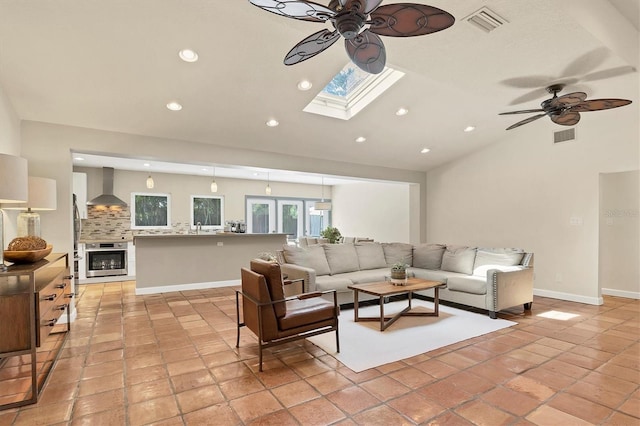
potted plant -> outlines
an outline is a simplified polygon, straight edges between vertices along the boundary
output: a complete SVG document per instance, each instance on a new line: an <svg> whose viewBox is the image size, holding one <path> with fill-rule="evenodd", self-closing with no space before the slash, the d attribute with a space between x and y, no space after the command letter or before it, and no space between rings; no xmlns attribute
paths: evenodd
<svg viewBox="0 0 640 426"><path fill-rule="evenodd" d="M391 267L391 280L393 284L399 283L404 284L407 277L406 269L409 265L403 262L395 262Z"/></svg>
<svg viewBox="0 0 640 426"><path fill-rule="evenodd" d="M340 239L341 238L341 234L339 230L337 228L333 227L327 227L320 233L322 237L328 239L331 244L337 243Z"/></svg>

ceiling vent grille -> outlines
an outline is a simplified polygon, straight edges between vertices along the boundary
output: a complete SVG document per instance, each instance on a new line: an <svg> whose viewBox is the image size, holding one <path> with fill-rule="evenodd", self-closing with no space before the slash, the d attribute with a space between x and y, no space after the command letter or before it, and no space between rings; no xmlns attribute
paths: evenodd
<svg viewBox="0 0 640 426"><path fill-rule="evenodd" d="M503 18L493 11L487 7L483 7L465 18L464 19L468 22L488 33L500 27L509 22Z"/></svg>
<svg viewBox="0 0 640 426"><path fill-rule="evenodd" d="M559 131L554 132L553 136L554 140L554 144L556 143L567 142L565 141L575 140L576 136L575 135L575 128L570 128L570 129Z"/></svg>

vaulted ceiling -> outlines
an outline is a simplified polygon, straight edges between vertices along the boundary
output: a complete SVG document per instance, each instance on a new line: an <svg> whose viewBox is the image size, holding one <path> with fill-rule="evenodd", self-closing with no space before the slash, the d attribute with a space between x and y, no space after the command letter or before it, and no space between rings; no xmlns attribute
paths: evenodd
<svg viewBox="0 0 640 426"><path fill-rule="evenodd" d="M262 11L245 0L224 1L204 0L1 0L0 5L0 82L19 117L24 119L288 154L380 166L395 162L405 169L423 171L507 137L517 137L518 128L507 132L505 128L526 116L498 116L498 112L535 108L550 95L543 90L551 83L567 83L564 93L581 90L591 98L626 98L638 103L638 0L486 0L411 0L445 9L457 19L451 28L429 35L407 38L382 37L387 49L387 65L407 73L398 83L348 122L302 112L315 94L349 61L341 41L314 58L293 66L283 66L283 57L298 41L328 25L290 19ZM488 34L465 19L485 6L508 22ZM545 138L561 128L545 118L532 123ZM583 114L583 120L605 119L615 126L615 110ZM185 47L196 50L200 59L193 64L180 61L177 52ZM175 99L184 106L180 112L171 112L164 106ZM305 78L314 84L310 91L299 91L296 84ZM274 117L281 125L269 129L264 123ZM408 108L409 115L395 116L398 107ZM357 136L367 137L364 143L354 142ZM476 126L473 132L463 132L466 126ZM427 154L418 153L424 147L432 150Z"/></svg>

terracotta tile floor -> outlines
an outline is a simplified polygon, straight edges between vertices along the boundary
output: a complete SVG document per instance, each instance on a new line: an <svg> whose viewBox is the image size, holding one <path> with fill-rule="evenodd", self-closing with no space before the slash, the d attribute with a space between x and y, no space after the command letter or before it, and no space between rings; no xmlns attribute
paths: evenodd
<svg viewBox="0 0 640 426"><path fill-rule="evenodd" d="M321 425L411 425L415 424L490 425L640 425L640 301L606 296L603 307L535 297L532 314L523 314L520 309L500 313L501 317L517 321L517 326L356 374L314 345L301 341L267 350L264 373L257 372L257 345L251 332L244 328L241 349L235 350L235 297L233 288L225 288L135 297L133 281L82 286L77 308L78 317L38 404L0 412L0 425L137 425L141 424L184 425L226 424ZM549 312L577 315L566 320L539 316ZM0 395L20 392L20 380L15 390L4 380Z"/></svg>

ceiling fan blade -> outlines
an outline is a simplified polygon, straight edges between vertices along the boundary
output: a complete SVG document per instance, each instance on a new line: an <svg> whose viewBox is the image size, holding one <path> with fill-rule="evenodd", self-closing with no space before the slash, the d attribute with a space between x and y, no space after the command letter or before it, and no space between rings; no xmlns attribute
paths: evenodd
<svg viewBox="0 0 640 426"><path fill-rule="evenodd" d="M336 42L340 37L339 31L329 31L328 29L324 29L309 36L298 43L289 51L285 57L284 62L285 65L294 65L310 58L318 54L326 49Z"/></svg>
<svg viewBox="0 0 640 426"><path fill-rule="evenodd" d="M345 47L348 54L351 59L358 67L371 74L377 74L383 71L386 60L386 54L384 45L380 37L366 29L354 38L345 40Z"/></svg>
<svg viewBox="0 0 640 426"><path fill-rule="evenodd" d="M571 126L577 124L580 120L580 113L569 110L558 114L551 114L550 117L553 122L560 125Z"/></svg>
<svg viewBox="0 0 640 426"><path fill-rule="evenodd" d="M370 16L371 21L370 31L377 34L387 36L404 37L424 35L443 30L453 25L455 19L452 15L445 11L431 6L418 4L404 3L399 3L378 7Z"/></svg>
<svg viewBox="0 0 640 426"><path fill-rule="evenodd" d="M574 106L582 103L587 99L587 94L583 92L574 92L556 98L552 98L549 102L549 106L553 108L564 108ZM543 104L547 102L546 100Z"/></svg>
<svg viewBox="0 0 640 426"><path fill-rule="evenodd" d="M615 77L635 72L635 68L631 66L622 66L620 67L612 68L591 73L584 76L579 80L583 81L593 81L606 79Z"/></svg>
<svg viewBox="0 0 640 426"><path fill-rule="evenodd" d="M620 99L593 99L581 103L571 107L570 111L581 112L585 112L602 110L620 107L632 103L632 100Z"/></svg>
<svg viewBox="0 0 640 426"><path fill-rule="evenodd" d="M309 1L295 0L297 1L271 0L249 0L250 3L264 10L283 16L295 19L316 22L324 22L336 15L334 11L322 5Z"/></svg>
<svg viewBox="0 0 640 426"><path fill-rule="evenodd" d="M518 114L527 113L542 112L545 110L541 109L531 109L529 110L523 110L508 112L499 113L498 115L505 115Z"/></svg>
<svg viewBox="0 0 640 426"><path fill-rule="evenodd" d="M506 130L510 130L523 125L531 122L543 117L547 115L547 113L543 113L545 114L540 114L533 116L509 126Z"/></svg>
<svg viewBox="0 0 640 426"><path fill-rule="evenodd" d="M364 12L367 16L369 14L379 6L382 1L383 0L366 0L366 4Z"/></svg>

